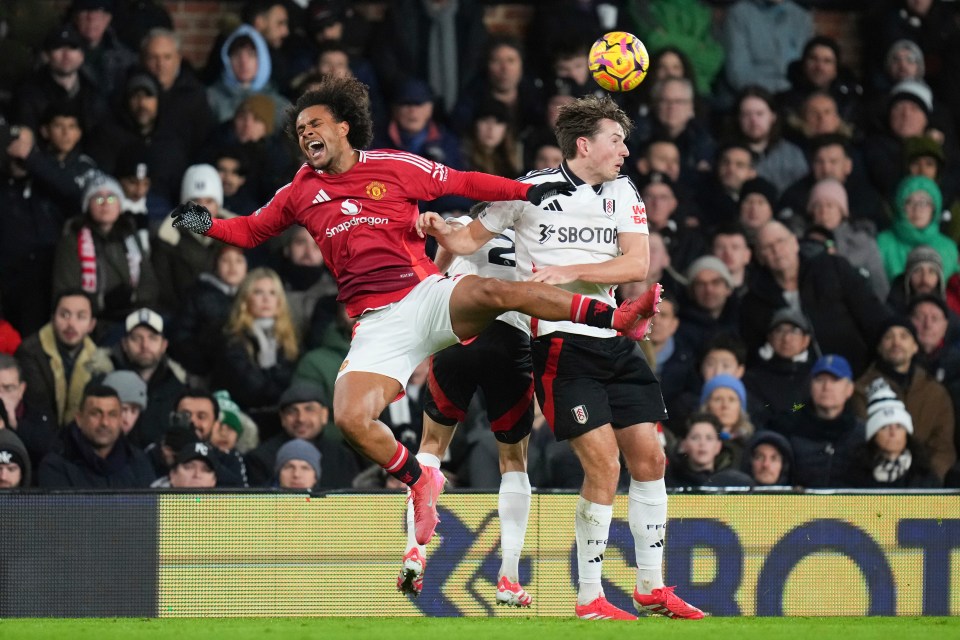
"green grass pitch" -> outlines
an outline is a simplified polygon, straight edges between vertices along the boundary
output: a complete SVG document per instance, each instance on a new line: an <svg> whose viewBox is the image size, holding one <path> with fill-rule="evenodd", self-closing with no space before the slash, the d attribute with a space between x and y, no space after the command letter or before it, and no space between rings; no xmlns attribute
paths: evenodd
<svg viewBox="0 0 960 640"><path fill-rule="evenodd" d="M202 638L206 640L356 640L369 638L379 640L439 640L485 638L556 640L589 640L605 638L649 638L658 640L724 638L740 640L806 639L885 640L896 638L960 639L960 618L875 618L857 617L833 618L717 618L700 621L674 621L661 618L647 618L634 622L582 621L571 618L518 618L308 618L203 619L0 619L0 635L4 640L39 639L137 640Z"/></svg>

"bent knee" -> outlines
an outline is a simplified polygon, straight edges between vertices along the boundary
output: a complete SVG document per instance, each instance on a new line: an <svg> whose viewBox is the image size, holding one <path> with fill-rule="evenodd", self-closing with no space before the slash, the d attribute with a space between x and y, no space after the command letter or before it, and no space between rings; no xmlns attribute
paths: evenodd
<svg viewBox="0 0 960 640"><path fill-rule="evenodd" d="M335 407L335 424L343 434L352 440L370 428L371 418L361 407L346 407Z"/></svg>

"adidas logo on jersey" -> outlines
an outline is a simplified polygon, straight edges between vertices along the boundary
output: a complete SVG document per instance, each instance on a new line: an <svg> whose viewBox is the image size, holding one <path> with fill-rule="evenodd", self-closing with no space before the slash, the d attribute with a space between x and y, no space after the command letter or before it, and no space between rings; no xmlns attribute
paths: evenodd
<svg viewBox="0 0 960 640"><path fill-rule="evenodd" d="M320 189L317 194L313 200L313 204L320 204L330 201L330 197L327 195L323 189Z"/></svg>
<svg viewBox="0 0 960 640"><path fill-rule="evenodd" d="M562 207L557 200L553 200L546 206L541 208L544 210L555 211L563 211Z"/></svg>

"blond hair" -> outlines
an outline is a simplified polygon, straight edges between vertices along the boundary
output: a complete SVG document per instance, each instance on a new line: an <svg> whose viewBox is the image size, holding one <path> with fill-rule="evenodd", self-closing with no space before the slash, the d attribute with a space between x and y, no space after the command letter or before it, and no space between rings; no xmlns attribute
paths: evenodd
<svg viewBox="0 0 960 640"><path fill-rule="evenodd" d="M252 333L254 318L249 309L249 301L255 281L269 279L277 290L278 306L275 318L274 331L278 344L287 360L295 361L299 354L299 347L295 329L283 285L278 274L272 269L260 267L250 271L240 285L232 307L225 331L228 336L242 337ZM254 355L251 343L246 341L248 354L252 359Z"/></svg>

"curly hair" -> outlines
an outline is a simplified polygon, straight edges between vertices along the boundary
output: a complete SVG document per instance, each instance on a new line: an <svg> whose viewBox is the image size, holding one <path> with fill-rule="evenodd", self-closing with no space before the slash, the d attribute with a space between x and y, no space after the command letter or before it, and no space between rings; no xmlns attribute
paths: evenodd
<svg viewBox="0 0 960 640"><path fill-rule="evenodd" d="M270 268L260 267L250 271L239 287L224 331L227 336L242 337L251 333L254 321L249 304L253 288L257 281L267 279L271 281L277 293L278 301L277 313L275 318L274 331L278 344L284 355L289 361L295 361L299 354L299 347L294 326L282 281L277 273ZM254 358L251 345L246 340L249 357Z"/></svg>
<svg viewBox="0 0 960 640"><path fill-rule="evenodd" d="M366 85L352 77L337 78L327 76L312 90L306 92L298 98L295 105L287 111L286 132L297 142L296 125L297 118L302 111L313 106L324 106L329 110L337 122L346 122L349 126L348 141L354 149L362 149L368 146L373 138L373 127L368 90Z"/></svg>
<svg viewBox="0 0 960 640"><path fill-rule="evenodd" d="M597 97L592 95L578 99L571 103L561 106L555 129L558 142L564 157L568 159L575 157L577 149L577 140L581 137L592 138L599 132L601 121L607 119L617 122L623 129L625 138L629 136L632 128L632 122L623 110L608 96Z"/></svg>

